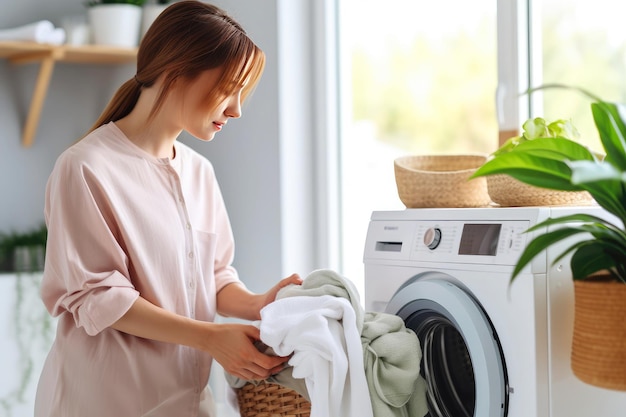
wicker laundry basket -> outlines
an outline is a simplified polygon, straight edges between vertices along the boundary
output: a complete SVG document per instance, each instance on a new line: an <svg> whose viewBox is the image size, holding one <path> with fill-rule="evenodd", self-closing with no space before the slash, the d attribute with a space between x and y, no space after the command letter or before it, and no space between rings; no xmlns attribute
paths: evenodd
<svg viewBox="0 0 626 417"><path fill-rule="evenodd" d="M562 191L546 189L529 185L505 174L499 174L495 175L487 176L487 182L488 192L492 201L497 204L504 207L521 206L560 206L583 205L589 205L595 202L589 193L585 191Z"/></svg>
<svg viewBox="0 0 626 417"><path fill-rule="evenodd" d="M258 383L248 383L237 390L237 397L240 409L241 417L310 417L311 407L311 403L295 391L278 384L262 381Z"/></svg>
<svg viewBox="0 0 626 417"><path fill-rule="evenodd" d="M469 179L476 169L486 162L488 155L476 154L469 154L465 155L420 155L400 157L394 160L395 177L399 198L407 208L472 207L479 207L488 206L491 202L487 189L486 179L481 177L470 180Z"/></svg>

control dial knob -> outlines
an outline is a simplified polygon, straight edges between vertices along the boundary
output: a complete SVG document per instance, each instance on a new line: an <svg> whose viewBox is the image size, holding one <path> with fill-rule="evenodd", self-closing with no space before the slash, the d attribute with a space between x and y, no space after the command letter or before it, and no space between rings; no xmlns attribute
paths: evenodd
<svg viewBox="0 0 626 417"><path fill-rule="evenodd" d="M442 233L440 229L436 227L432 227L427 229L424 235L423 240L424 244L430 249L433 250L438 247L441 241Z"/></svg>

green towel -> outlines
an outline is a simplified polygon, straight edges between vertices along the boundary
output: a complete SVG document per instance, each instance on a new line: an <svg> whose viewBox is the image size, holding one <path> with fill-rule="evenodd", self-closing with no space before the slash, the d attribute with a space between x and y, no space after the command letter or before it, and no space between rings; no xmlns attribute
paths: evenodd
<svg viewBox="0 0 626 417"><path fill-rule="evenodd" d="M395 315L384 313L366 312L361 339L363 348L365 369L373 410L375 417L422 417L428 413L426 395L426 381L419 375L420 369L420 362L422 355L419 340L413 331L405 327L403 320Z"/></svg>

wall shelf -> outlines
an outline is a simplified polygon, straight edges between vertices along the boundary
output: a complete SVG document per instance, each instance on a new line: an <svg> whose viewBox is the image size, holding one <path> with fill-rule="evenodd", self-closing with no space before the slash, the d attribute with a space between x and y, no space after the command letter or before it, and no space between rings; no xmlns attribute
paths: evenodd
<svg viewBox="0 0 626 417"><path fill-rule="evenodd" d="M18 65L22 64L39 63L40 68L22 135L22 145L29 148L32 144L35 136L41 113L53 70L56 62L88 64L120 64L131 63L136 60L137 48L124 48L96 45L84 45L80 46L64 45L50 45L31 42L7 41L0 41L0 58L8 59L12 64Z"/></svg>

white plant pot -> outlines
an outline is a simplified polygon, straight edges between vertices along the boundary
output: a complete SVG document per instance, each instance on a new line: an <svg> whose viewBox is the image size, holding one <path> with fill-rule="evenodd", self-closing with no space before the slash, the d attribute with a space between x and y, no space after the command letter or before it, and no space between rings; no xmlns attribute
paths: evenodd
<svg viewBox="0 0 626 417"><path fill-rule="evenodd" d="M129 4L101 4L89 8L88 13L94 44L133 48L138 46L141 27L142 15L142 7Z"/></svg>
<svg viewBox="0 0 626 417"><path fill-rule="evenodd" d="M143 6L141 36L142 39L143 37L151 25L154 21L170 4L147 4Z"/></svg>

